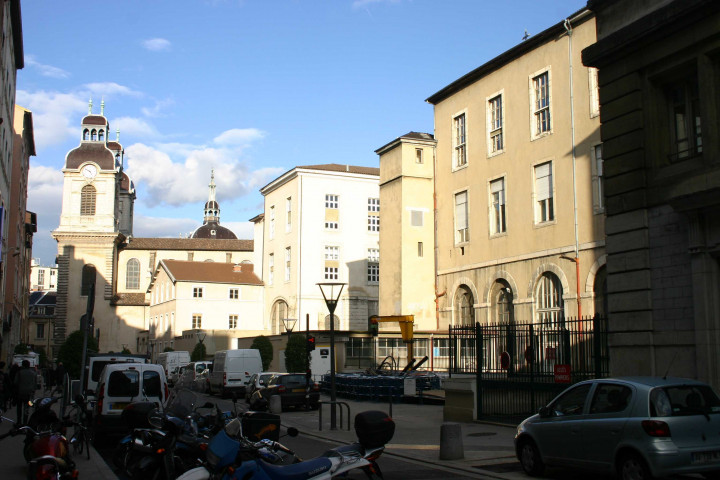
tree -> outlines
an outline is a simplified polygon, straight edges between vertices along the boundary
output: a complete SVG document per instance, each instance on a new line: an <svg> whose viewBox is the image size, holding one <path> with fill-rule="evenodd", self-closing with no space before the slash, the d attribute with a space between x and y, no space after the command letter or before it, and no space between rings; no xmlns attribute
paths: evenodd
<svg viewBox="0 0 720 480"><path fill-rule="evenodd" d="M206 354L206 348L204 344L205 343L197 343L191 354L191 361L200 361L205 360Z"/></svg>
<svg viewBox="0 0 720 480"><path fill-rule="evenodd" d="M170 347L165 347L163 351L164 352L170 352L174 351L174 348Z"/></svg>
<svg viewBox="0 0 720 480"><path fill-rule="evenodd" d="M273 347L271 342L266 336L260 335L254 339L250 347L252 349L258 349L262 360L263 370L267 371L273 359Z"/></svg>
<svg viewBox="0 0 720 480"><path fill-rule="evenodd" d="M120 352L123 354L129 354L133 353L126 347L123 347L122 351Z"/></svg>
<svg viewBox="0 0 720 480"><path fill-rule="evenodd" d="M287 371L292 373L305 372L306 368L306 361L307 355L305 334L292 334L288 340L288 341L285 353L285 362Z"/></svg>
<svg viewBox="0 0 720 480"><path fill-rule="evenodd" d="M80 376L82 356L83 334L81 330L76 330L69 335L61 346L59 350L57 358L58 362L62 362L67 372L71 378L78 379ZM97 340L92 336L88 336L87 341L87 351L90 353L96 353L98 350Z"/></svg>

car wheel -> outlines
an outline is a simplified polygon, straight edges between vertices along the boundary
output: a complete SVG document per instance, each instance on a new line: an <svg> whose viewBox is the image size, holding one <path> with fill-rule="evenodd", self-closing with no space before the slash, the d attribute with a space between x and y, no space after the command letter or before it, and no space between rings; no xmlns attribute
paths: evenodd
<svg viewBox="0 0 720 480"><path fill-rule="evenodd" d="M617 467L617 475L620 480L648 480L652 479L651 473L646 463L642 457L635 453L629 453L622 456Z"/></svg>
<svg viewBox="0 0 720 480"><path fill-rule="evenodd" d="M545 466L541 458L538 448L532 440L527 439L522 442L519 449L521 465L525 473L530 476L539 476L544 472Z"/></svg>

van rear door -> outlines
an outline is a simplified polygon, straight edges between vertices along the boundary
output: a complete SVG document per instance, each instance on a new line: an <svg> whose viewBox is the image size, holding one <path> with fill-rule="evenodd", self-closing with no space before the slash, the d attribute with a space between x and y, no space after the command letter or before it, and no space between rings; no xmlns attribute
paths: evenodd
<svg viewBox="0 0 720 480"><path fill-rule="evenodd" d="M106 414L113 415L120 415L125 407L140 395L140 372L132 367L124 370L115 370L111 372L108 378L106 388Z"/></svg>

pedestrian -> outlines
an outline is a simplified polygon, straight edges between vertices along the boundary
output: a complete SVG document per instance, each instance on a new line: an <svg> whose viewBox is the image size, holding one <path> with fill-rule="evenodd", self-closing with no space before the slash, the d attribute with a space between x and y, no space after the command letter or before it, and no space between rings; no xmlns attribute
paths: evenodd
<svg viewBox="0 0 720 480"><path fill-rule="evenodd" d="M27 421L27 402L31 400L36 388L37 376L35 370L30 368L30 364L28 360L22 360L22 366L15 376L15 389L17 396L16 400L17 408L17 416L16 421L21 425L25 425Z"/></svg>
<svg viewBox="0 0 720 480"><path fill-rule="evenodd" d="M54 374L56 386L57 391L61 393L63 392L64 379L66 372L62 362L59 361L55 370Z"/></svg>
<svg viewBox="0 0 720 480"><path fill-rule="evenodd" d="M7 409L8 405L7 406L11 393L11 385L8 374L4 370L6 363L4 362L0 362L0 407L3 411Z"/></svg>

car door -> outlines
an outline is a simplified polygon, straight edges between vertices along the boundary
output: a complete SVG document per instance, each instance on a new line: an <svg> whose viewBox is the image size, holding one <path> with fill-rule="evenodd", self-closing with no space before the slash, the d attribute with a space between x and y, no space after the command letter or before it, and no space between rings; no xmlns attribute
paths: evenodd
<svg viewBox="0 0 720 480"><path fill-rule="evenodd" d="M577 465L577 459L582 452L581 439L581 427L592 383L585 383L570 388L554 400L549 406L550 415L539 418L533 428L533 435L544 459L549 463Z"/></svg>
<svg viewBox="0 0 720 480"><path fill-rule="evenodd" d="M588 412L582 424L582 441L583 451L581 458L584 465L588 467L605 469L612 468L617 446L621 439L631 411L634 398L634 390L630 385L614 382L598 382L592 396Z"/></svg>

